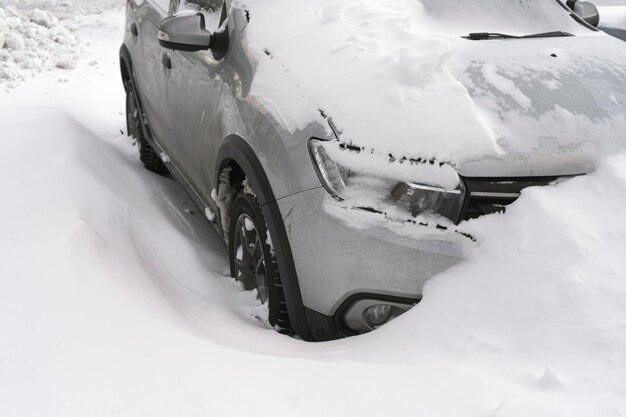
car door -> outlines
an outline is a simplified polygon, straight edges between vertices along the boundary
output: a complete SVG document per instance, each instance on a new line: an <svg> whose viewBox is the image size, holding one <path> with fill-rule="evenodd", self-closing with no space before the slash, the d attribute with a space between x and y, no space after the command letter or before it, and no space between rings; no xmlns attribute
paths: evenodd
<svg viewBox="0 0 626 417"><path fill-rule="evenodd" d="M214 119L222 88L222 74L225 70L231 52L226 46L222 54L212 51L186 52L171 50L167 52L172 67L166 72L168 121L169 136L164 147L180 172L185 178L205 200L209 202L211 190L214 186L211 177L219 134L219 123ZM224 0L181 0L176 12L189 9L201 12L205 17L206 29L212 33L221 33L221 36L228 37L227 7Z"/></svg>
<svg viewBox="0 0 626 417"><path fill-rule="evenodd" d="M167 133L166 121L162 116L166 99L166 86L163 72L161 68L161 48L158 41L158 29L162 20L167 16L171 0L132 0L130 4L130 29L133 43L138 46L139 57L134 57L133 68L136 83L143 110L147 117L147 121L155 138L160 141Z"/></svg>

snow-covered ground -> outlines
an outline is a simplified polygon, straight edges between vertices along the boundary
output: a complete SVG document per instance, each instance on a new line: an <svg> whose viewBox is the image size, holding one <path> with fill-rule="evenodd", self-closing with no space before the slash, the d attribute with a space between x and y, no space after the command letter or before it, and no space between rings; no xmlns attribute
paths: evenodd
<svg viewBox="0 0 626 417"><path fill-rule="evenodd" d="M0 144L4 173L0 180L3 198L0 210L0 416L313 416L389 416L393 415L526 417L551 416L626 416L626 220L626 155L615 155L604 162L598 172L547 188L528 189L506 214L488 216L465 225L479 240L466 262L430 281L422 304L380 330L364 336L322 344L306 343L268 331L255 319L256 298L227 277L227 260L224 248L174 180L155 176L141 168L136 149L124 134L123 92L119 78L117 56L123 25L123 9L102 7L99 14L86 9L72 33L84 54L73 71L48 65L43 73L24 73L26 81L0 93Z"/></svg>
<svg viewBox="0 0 626 417"><path fill-rule="evenodd" d="M123 4L123 0L100 0L96 2L85 0L0 0L0 81L9 81L4 84L10 88L17 82L43 70L46 71L54 68L73 69L80 57L88 53L89 45L79 42L75 35L79 29L91 26L102 25L102 11Z"/></svg>

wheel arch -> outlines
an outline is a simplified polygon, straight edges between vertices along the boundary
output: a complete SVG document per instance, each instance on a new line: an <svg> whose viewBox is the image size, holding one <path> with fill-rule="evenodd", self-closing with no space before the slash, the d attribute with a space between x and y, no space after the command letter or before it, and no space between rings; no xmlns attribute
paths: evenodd
<svg viewBox="0 0 626 417"><path fill-rule="evenodd" d="M280 254L277 258L286 297L286 301L291 323L297 334L305 340L310 341L314 340L309 327L303 303L297 274L289 241L281 213L268 178L262 165L251 146L241 137L237 135L229 135L222 143L218 153L215 177L218 181L222 174L230 168L231 178L230 183L231 187L242 187L241 181L247 178L261 206L275 250Z"/></svg>
<svg viewBox="0 0 626 417"><path fill-rule="evenodd" d="M128 49L124 43L120 48L119 54L120 62L120 71L125 90L129 88L128 83L134 83L132 75L132 60Z"/></svg>
<svg viewBox="0 0 626 417"><path fill-rule="evenodd" d="M129 51L124 42L120 48L119 55L120 74L122 79L124 89L127 94L131 91L133 92L140 110L139 115L141 121L142 129L145 129L145 123L143 116L141 99L138 94L133 72L132 59ZM127 122L127 134L130 135L130 128Z"/></svg>

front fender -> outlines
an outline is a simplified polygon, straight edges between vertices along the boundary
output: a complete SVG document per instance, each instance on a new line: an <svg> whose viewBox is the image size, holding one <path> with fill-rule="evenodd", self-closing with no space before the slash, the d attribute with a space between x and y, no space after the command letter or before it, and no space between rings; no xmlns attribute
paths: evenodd
<svg viewBox="0 0 626 417"><path fill-rule="evenodd" d="M251 185L261 205L274 248L278 254L277 259L286 298L287 307L292 325L297 334L305 340L312 342L313 338L307 320L290 244L287 235L281 213L269 181L263 167L250 146L243 138L232 134L224 140L218 153L218 159L219 163L215 178L219 178L221 172L235 162L243 171Z"/></svg>

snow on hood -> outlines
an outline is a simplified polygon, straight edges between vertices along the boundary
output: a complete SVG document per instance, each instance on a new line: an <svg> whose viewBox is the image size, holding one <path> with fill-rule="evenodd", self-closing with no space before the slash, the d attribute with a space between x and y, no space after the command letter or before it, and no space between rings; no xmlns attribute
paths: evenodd
<svg viewBox="0 0 626 417"><path fill-rule="evenodd" d="M464 84L473 100L495 135L502 154L464 161L459 170L467 176L480 175L480 171L489 171L493 176L508 175L559 175L578 174L591 171L601 156L618 152L626 148L626 55L615 47L616 42L623 50L623 45L605 35L550 39L547 43L541 40L474 42L459 51L450 67L456 78Z"/></svg>
<svg viewBox="0 0 626 417"><path fill-rule="evenodd" d="M247 0L234 3L250 12L250 22L246 30L248 44L256 54L257 68L250 94L263 103L292 132L318 119L320 110L330 116L340 131L342 141L409 158L432 158L450 162L470 173L477 173L476 162L491 161L494 169L511 155L540 155L533 159L537 175L545 165L554 169L553 152L561 153L559 162L568 161L557 174L573 173L593 155L607 153L596 148L622 149L624 140L617 133L626 131L626 88L621 80L626 79L626 57L616 49L619 42L593 32L576 23L557 2L536 0L479 2L466 0L380 0L374 1L340 0L276 0L272 1ZM577 37L522 40L469 41L460 37L474 31L504 32L518 35L559 30L574 33ZM520 172L528 167L528 161L521 158Z"/></svg>

